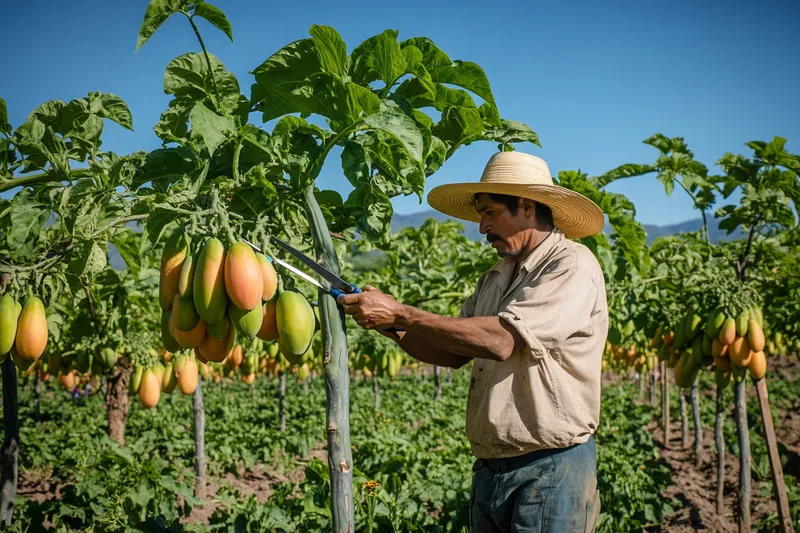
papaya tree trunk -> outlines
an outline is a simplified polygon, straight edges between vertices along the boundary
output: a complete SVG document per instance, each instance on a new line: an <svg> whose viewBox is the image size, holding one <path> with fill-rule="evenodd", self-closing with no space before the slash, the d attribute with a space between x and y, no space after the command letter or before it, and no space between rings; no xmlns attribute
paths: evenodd
<svg viewBox="0 0 800 533"><path fill-rule="evenodd" d="M739 491L739 509L738 524L740 533L750 532L751 526L750 506L751 500L751 454L749 438L749 431L746 408L745 379L735 384L735 415L739 445L739 464L740 468L739 477L740 484Z"/></svg>
<svg viewBox="0 0 800 533"><path fill-rule="evenodd" d="M202 386L202 378L199 378L193 397L194 428L195 448L195 495L197 498L204 499L206 495L206 465L205 442L205 425L204 408Z"/></svg>
<svg viewBox="0 0 800 533"><path fill-rule="evenodd" d="M380 408L380 390L379 383L377 375L377 369L372 375L372 383L374 402L374 410L377 412Z"/></svg>
<svg viewBox="0 0 800 533"><path fill-rule="evenodd" d="M724 515L724 480L725 458L725 446L723 429L724 417L723 388L717 387L716 400L715 439L717 454L717 480L716 503L717 515Z"/></svg>
<svg viewBox="0 0 800 533"><path fill-rule="evenodd" d="M446 370L447 378L447 382L449 386L452 382L452 369L449 367L448 366Z"/></svg>
<svg viewBox="0 0 800 533"><path fill-rule="evenodd" d="M685 397L685 391L682 387L680 390L680 399L681 421L681 443L682 449L687 449L689 444L688 429L688 422L687 409Z"/></svg>
<svg viewBox="0 0 800 533"><path fill-rule="evenodd" d="M0 453L0 524L11 525L13 521L13 516L18 480L19 425L18 410L17 378L16 369L9 354L2 364L3 392L4 437L2 449Z"/></svg>
<svg viewBox="0 0 800 533"><path fill-rule="evenodd" d="M646 392L645 373L640 372L639 375L639 395L642 399L645 396Z"/></svg>
<svg viewBox="0 0 800 533"><path fill-rule="evenodd" d="M698 383L698 378L696 378L692 385L691 392L691 401L695 434L694 450L695 456L695 465L699 468L702 463L702 425L700 417Z"/></svg>
<svg viewBox="0 0 800 533"><path fill-rule="evenodd" d="M35 417L35 421L38 426L41 422L40 403L40 379L38 369L35 373L34 388Z"/></svg>
<svg viewBox="0 0 800 533"><path fill-rule="evenodd" d="M667 371L667 362L663 360L662 365L662 419L662 423L664 431L664 448L670 448L670 410L669 387L669 381Z"/></svg>
<svg viewBox="0 0 800 533"><path fill-rule="evenodd" d="M328 441L328 458L330 474L332 533L354 533L354 506L352 486L352 471L353 465L350 435L349 404L350 389L344 311L327 291L320 289L318 297L323 338L323 359L327 404L326 413ZM339 275L340 266L326 222L314 194L313 185L306 190L305 197L312 239L317 256L329 270Z"/></svg>
<svg viewBox="0 0 800 533"><path fill-rule="evenodd" d="M285 432L286 428L285 405L286 377L286 372L280 372L279 381L279 432Z"/></svg>
<svg viewBox="0 0 800 533"><path fill-rule="evenodd" d="M129 362L126 357L121 357L116 367L113 372L108 378L105 399L107 415L107 433L112 440L124 447L124 436L128 410L129 406L128 387L128 382L131 375L131 367Z"/></svg>
<svg viewBox="0 0 800 533"><path fill-rule="evenodd" d="M656 381L655 372L651 371L648 375L649 385L650 404L654 407L656 406Z"/></svg>
<svg viewBox="0 0 800 533"><path fill-rule="evenodd" d="M440 376L440 367L435 364L433 368L435 385L434 401L439 402L441 398L442 386Z"/></svg>
<svg viewBox="0 0 800 533"><path fill-rule="evenodd" d="M783 475L781 462L777 447L777 443L772 416L769 404L766 379L762 378L756 382L759 404L764 427L765 438L768 446L768 457L772 475L774 492L781 530L784 533L793 531L786 487Z"/></svg>
<svg viewBox="0 0 800 533"><path fill-rule="evenodd" d="M303 395L306 396L307 396L309 391L308 382L310 378L307 376L303 381Z"/></svg>

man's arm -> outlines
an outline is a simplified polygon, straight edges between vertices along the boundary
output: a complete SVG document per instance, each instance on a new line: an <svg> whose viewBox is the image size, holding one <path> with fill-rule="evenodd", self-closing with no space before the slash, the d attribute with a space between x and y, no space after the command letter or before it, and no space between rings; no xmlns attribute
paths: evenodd
<svg viewBox="0 0 800 533"><path fill-rule="evenodd" d="M392 326L406 330L408 347L407 352L416 358L426 352L438 360L457 362L477 358L503 361L525 343L516 330L497 316L487 317L457 318L441 316L401 304L388 295L384 294L370 286L366 286L363 293L340 296L338 301L344 308L345 313L352 315L359 325L368 329L382 330ZM402 339L399 344L406 350Z"/></svg>
<svg viewBox="0 0 800 533"><path fill-rule="evenodd" d="M399 332L395 339L400 347L407 353L414 358L422 362L443 367L460 368L469 362L471 358L463 356L450 352L432 344L413 332L404 331L406 332Z"/></svg>

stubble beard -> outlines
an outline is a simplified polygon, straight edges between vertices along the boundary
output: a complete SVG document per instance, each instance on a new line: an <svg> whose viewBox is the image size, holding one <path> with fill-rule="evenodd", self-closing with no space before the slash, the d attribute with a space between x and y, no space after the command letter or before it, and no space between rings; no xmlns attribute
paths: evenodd
<svg viewBox="0 0 800 533"><path fill-rule="evenodd" d="M516 258L521 254L521 250L507 250L509 251L502 252L498 252L500 257L504 259L507 258Z"/></svg>

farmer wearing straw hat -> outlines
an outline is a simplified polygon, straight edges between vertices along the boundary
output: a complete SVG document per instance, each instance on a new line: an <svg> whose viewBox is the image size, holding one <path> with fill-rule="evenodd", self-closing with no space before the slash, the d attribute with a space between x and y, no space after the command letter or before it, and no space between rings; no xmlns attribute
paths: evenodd
<svg viewBox="0 0 800 533"><path fill-rule="evenodd" d="M475 457L470 505L471 532L592 532L600 507L596 476L596 449L593 435L599 423L601 359L609 325L604 280L600 265L588 248L570 239L594 235L604 227L604 214L594 202L575 192L554 184L545 161L520 152L500 152L490 158L479 182L450 184L434 188L427 197L430 206L450 216L480 223L480 230L502 259L479 279L474 294L464 302L460 317L440 316L403 304L367 285L363 293L342 296L338 300L362 327L381 331L392 326L405 330L394 337L407 353L423 362L457 368L474 361L467 405L466 433Z"/></svg>

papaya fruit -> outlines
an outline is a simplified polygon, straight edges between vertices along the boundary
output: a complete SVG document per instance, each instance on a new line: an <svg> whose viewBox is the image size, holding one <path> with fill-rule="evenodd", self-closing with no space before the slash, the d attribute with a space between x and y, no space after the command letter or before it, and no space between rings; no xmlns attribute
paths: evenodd
<svg viewBox="0 0 800 533"><path fill-rule="evenodd" d="M225 339L228 332L231 327L231 322L229 317L227 313L221 317L219 321L213 324L207 324L207 332L213 336L216 339L220 341Z"/></svg>
<svg viewBox="0 0 800 533"><path fill-rule="evenodd" d="M161 382L161 388L162 392L169 393L173 392L170 390L168 391L170 385L173 380L177 383L174 371L174 362L169 362L165 366Z"/></svg>
<svg viewBox="0 0 800 533"><path fill-rule="evenodd" d="M311 306L302 294L288 290L281 293L278 298L276 312L279 337L279 343L283 349L282 354L290 353L294 356L301 356L310 346L315 330L315 317Z"/></svg>
<svg viewBox="0 0 800 533"><path fill-rule="evenodd" d="M704 357L710 357L712 354L712 345L713 339L710 335L709 337L706 332L703 332L702 338L702 353Z"/></svg>
<svg viewBox="0 0 800 533"><path fill-rule="evenodd" d="M235 330L231 326L223 340L218 340L213 336L207 333L198 347L197 350L204 361L219 363L224 361L233 348L235 340Z"/></svg>
<svg viewBox="0 0 800 533"><path fill-rule="evenodd" d="M151 368L152 371L156 377L158 381L159 385L159 389L161 389L162 383L166 372L166 368L161 364L157 364Z"/></svg>
<svg viewBox="0 0 800 533"><path fill-rule="evenodd" d="M178 291L178 284L181 271L184 262L189 252L189 239L185 232L181 230L175 230L166 242L162 254L160 266L159 293L159 301L163 310L169 311L173 303L174 296Z"/></svg>
<svg viewBox="0 0 800 533"><path fill-rule="evenodd" d="M748 323L747 339L751 349L755 352L763 351L765 346L765 339L763 331L761 327L755 319L751 318Z"/></svg>
<svg viewBox="0 0 800 533"><path fill-rule="evenodd" d="M310 368L308 364L304 362L304 364L297 368L297 376L299 380L304 381L307 379L310 374Z"/></svg>
<svg viewBox="0 0 800 533"><path fill-rule="evenodd" d="M276 293L278 282L277 274L271 261L263 253L255 253L262 275L262 294L261 298L264 303L272 299Z"/></svg>
<svg viewBox="0 0 800 533"><path fill-rule="evenodd" d="M669 347L673 344L674 339L674 335L673 331L668 331L662 335L662 339L664 346Z"/></svg>
<svg viewBox="0 0 800 533"><path fill-rule="evenodd" d="M716 358L717 357L727 357L728 345L722 345L719 340L716 336L712 341L711 348L711 355Z"/></svg>
<svg viewBox="0 0 800 533"><path fill-rule="evenodd" d="M748 326L750 316L749 309L745 309L737 316L736 321L736 332L738 336L743 337L747 336Z"/></svg>
<svg viewBox="0 0 800 533"><path fill-rule="evenodd" d="M735 365L731 367L731 372L733 380L737 383L741 383L743 380L747 372L747 367L740 367Z"/></svg>
<svg viewBox="0 0 800 533"><path fill-rule="evenodd" d="M196 263L197 263L197 255L187 255L182 265L178 280L178 294L185 299L191 299L193 291L193 281Z"/></svg>
<svg viewBox="0 0 800 533"><path fill-rule="evenodd" d="M713 338L718 336L721 329L725 321L725 315L723 311L719 309L713 309L709 314L706 324L706 332L708 336Z"/></svg>
<svg viewBox="0 0 800 533"><path fill-rule="evenodd" d="M675 349L679 349L683 348L685 341L684 337L685 329L686 317L682 317L675 328L674 338L672 344Z"/></svg>
<svg viewBox="0 0 800 533"><path fill-rule="evenodd" d="M758 351L753 353L747 366L747 368L753 380L757 381L764 377L767 367L767 361L763 351Z"/></svg>
<svg viewBox="0 0 800 533"><path fill-rule="evenodd" d="M176 340L180 347L185 349L189 348L193 348L199 345L206 333L206 326L205 322L201 317L195 327L190 331L183 331L177 328L175 313L170 313L170 322L169 326L172 337ZM180 300L180 296L177 294L175 300Z"/></svg>
<svg viewBox="0 0 800 533"><path fill-rule="evenodd" d="M754 318L759 325L763 330L764 324L763 312L760 307L756 306L751 309L751 318Z"/></svg>
<svg viewBox="0 0 800 533"><path fill-rule="evenodd" d="M731 360L727 357L715 357L713 358L716 368L720 369L724 371L729 371L731 367Z"/></svg>
<svg viewBox="0 0 800 533"><path fill-rule="evenodd" d="M175 318L175 327L182 331L191 331L196 327L200 319L198 314L191 299L186 299L180 296L177 292L173 300L171 313Z"/></svg>
<svg viewBox="0 0 800 533"><path fill-rule="evenodd" d="M211 238L205 245L198 255L193 281L193 291L192 296L197 312L206 323L217 323L226 312L228 297L226 293L224 277L225 251L221 242L215 238Z"/></svg>
<svg viewBox="0 0 800 533"><path fill-rule="evenodd" d="M729 348L729 360L735 365L741 367L746 367L750 360L752 352L746 337L737 336Z"/></svg>
<svg viewBox="0 0 800 533"><path fill-rule="evenodd" d="M161 319L161 339L165 349L171 352L175 352L181 349L181 347L172 335L170 327L171 319L170 312L162 310Z"/></svg>
<svg viewBox="0 0 800 533"><path fill-rule="evenodd" d="M178 378L178 386L182 393L187 394L192 394L196 390L198 383L198 369L197 362L192 358L187 358L185 365Z"/></svg>
<svg viewBox="0 0 800 533"><path fill-rule="evenodd" d="M252 248L246 243L239 241L232 246L226 255L224 271L225 287L229 299L238 308L245 311L249 311L255 308L260 304L263 293L263 276L261 267Z"/></svg>
<svg viewBox="0 0 800 533"><path fill-rule="evenodd" d="M138 392L139 397L142 407L149 409L154 407L157 405L160 398L161 388L161 384L155 372L151 369L148 369L143 372Z"/></svg>
<svg viewBox="0 0 800 533"><path fill-rule="evenodd" d="M715 382L719 390L724 390L729 384L731 380L731 372L722 370L718 368L715 371Z"/></svg>
<svg viewBox="0 0 800 533"><path fill-rule="evenodd" d="M14 364L21 372L26 372L35 362L35 360L30 360L22 358L17 351L16 347L13 346L9 353Z"/></svg>
<svg viewBox="0 0 800 533"><path fill-rule="evenodd" d="M261 328L263 315L262 310L262 306L258 305L254 308L248 311L238 308L231 299L228 306L228 316L238 332L242 334L246 339L251 340L255 337Z"/></svg>
<svg viewBox="0 0 800 533"><path fill-rule="evenodd" d="M144 368L140 365L136 365L131 375L130 380L130 392L134 394L138 393L140 387L144 372Z"/></svg>
<svg viewBox="0 0 800 533"><path fill-rule="evenodd" d="M730 317L726 317L725 321L720 331L718 336L719 340L722 345L727 345L731 344L734 340L736 336L736 321Z"/></svg>
<svg viewBox="0 0 800 533"><path fill-rule="evenodd" d="M47 355L47 361L48 371L52 374L57 375L60 371L62 367L62 363L60 355L51 349Z"/></svg>
<svg viewBox="0 0 800 533"><path fill-rule="evenodd" d="M256 374L254 373L253 373L245 375L244 373L242 376L242 381L247 384L253 384L256 378Z"/></svg>
<svg viewBox="0 0 800 533"><path fill-rule="evenodd" d="M11 349L14 344L17 330L17 322L19 313L17 309L17 303L10 294L5 294L0 299L0 354L7 354Z"/></svg>
<svg viewBox="0 0 800 533"><path fill-rule="evenodd" d="M30 361L34 361L38 359L44 351L47 344L48 334L48 327L44 307L40 299L34 296L30 296L25 300L18 318L15 343L17 354L23 359Z"/></svg>
<svg viewBox="0 0 800 533"><path fill-rule="evenodd" d="M59 374L58 379L59 384L67 390L71 390L75 385L75 376L74 372L70 371L65 374L63 373Z"/></svg>
<svg viewBox="0 0 800 533"><path fill-rule="evenodd" d="M684 326L685 327L684 336L684 342L688 342L694 340L698 334L701 330L702 326L702 318L696 313L692 312L689 316Z"/></svg>
<svg viewBox="0 0 800 533"><path fill-rule="evenodd" d="M236 344L230 352L225 360L225 364L232 370L238 369L242 364L244 360L244 352L242 347L240 344Z"/></svg>
<svg viewBox="0 0 800 533"><path fill-rule="evenodd" d="M278 339L277 310L277 299L273 299L262 304L262 319L261 326L256 336L260 339L268 341L272 341Z"/></svg>

